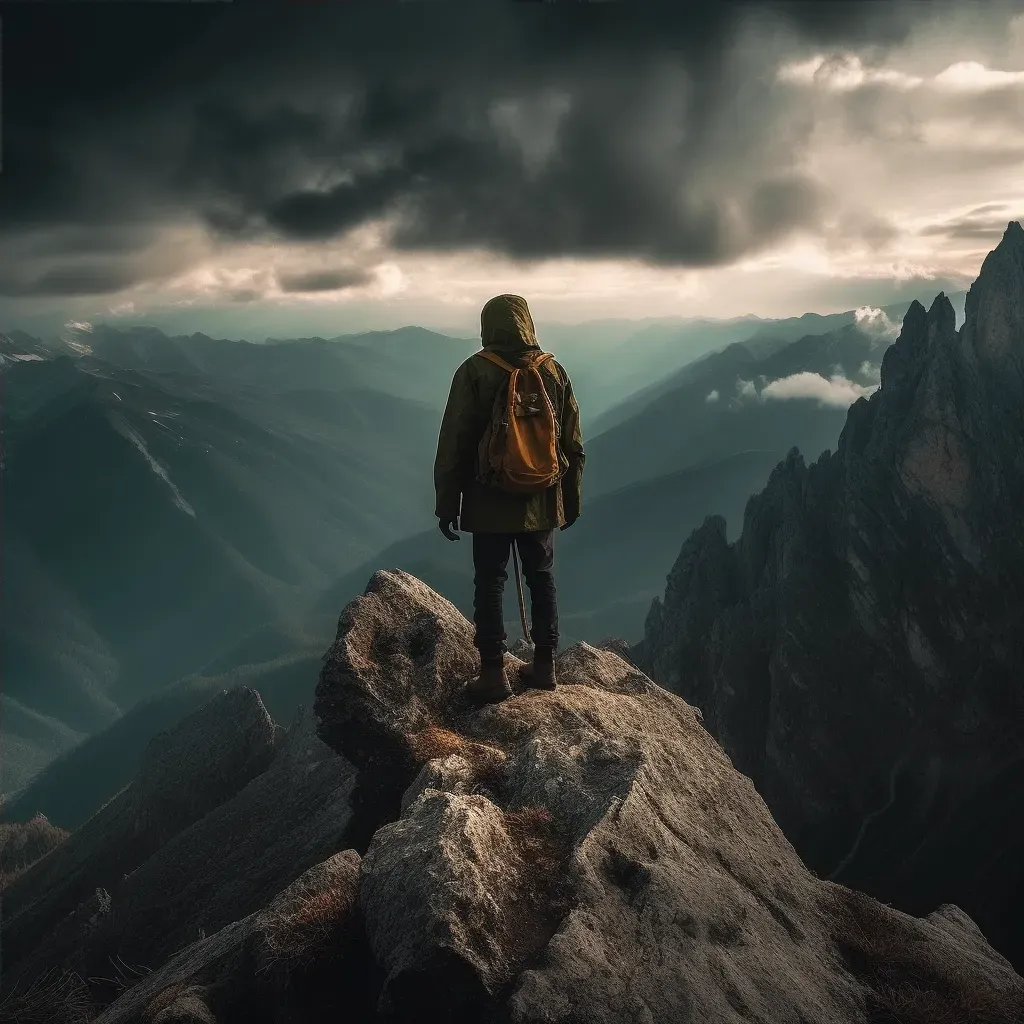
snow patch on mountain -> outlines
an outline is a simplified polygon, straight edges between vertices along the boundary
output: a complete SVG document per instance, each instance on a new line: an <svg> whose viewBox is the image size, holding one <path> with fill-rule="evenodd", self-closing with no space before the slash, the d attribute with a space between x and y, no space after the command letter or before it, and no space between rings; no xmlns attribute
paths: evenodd
<svg viewBox="0 0 1024 1024"><path fill-rule="evenodd" d="M195 519L195 511L182 495L169 476L166 470L161 464L149 451L142 437L122 415L112 411L108 416L109 421L116 430L136 447L146 459L150 467L167 485L171 491L176 505Z"/></svg>

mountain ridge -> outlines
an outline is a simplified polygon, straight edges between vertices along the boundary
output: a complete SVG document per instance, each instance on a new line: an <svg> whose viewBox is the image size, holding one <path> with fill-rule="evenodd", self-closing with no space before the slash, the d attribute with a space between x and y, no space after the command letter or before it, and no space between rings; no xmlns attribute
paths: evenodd
<svg viewBox="0 0 1024 1024"><path fill-rule="evenodd" d="M4 790L17 791L52 754L43 731L51 719L58 723L50 735L59 752L70 736L101 728L142 695L197 668L305 593L309 593L415 526L415 504L429 502L429 435L437 415L427 405L380 393L351 389L343 396L278 393L172 373L119 368L91 357L18 362L4 368L5 592L3 621L5 698L17 700L26 712L44 717L22 720L34 738L11 732L20 752L37 751L28 761L5 757Z"/></svg>
<svg viewBox="0 0 1024 1024"><path fill-rule="evenodd" d="M685 543L661 599L654 601L635 658L651 676L703 709L708 725L741 770L753 778L787 835L812 868L912 910L934 903L940 892L960 903L1018 966L1024 961L1019 929L1024 834L1011 781L1020 776L1019 732L1024 720L1019 684L1024 663L1024 539L1019 512L1024 496L1024 359L1024 231L1012 222L967 295L967 319L958 332L949 298L940 292L927 310L915 301L883 360L879 391L852 404L837 448L808 465L795 448L747 505L740 537L727 544L724 520L711 517ZM999 837L992 853L964 842L970 823Z"/></svg>

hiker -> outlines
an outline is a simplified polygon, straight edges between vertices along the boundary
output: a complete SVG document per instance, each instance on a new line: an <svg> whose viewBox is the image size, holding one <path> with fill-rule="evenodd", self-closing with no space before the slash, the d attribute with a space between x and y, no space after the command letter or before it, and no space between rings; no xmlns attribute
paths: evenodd
<svg viewBox="0 0 1024 1024"><path fill-rule="evenodd" d="M504 628L503 595L513 543L518 553L531 597L533 665L522 670L526 685L547 689L555 688L554 656L559 638L555 587L552 569L554 531L568 529L580 515L584 456L579 411L568 375L552 356L541 351L527 302L519 295L503 294L489 300L481 311L481 350L462 363L455 374L440 430L434 472L437 517L442 534L455 542L460 529L473 535L475 644L481 657L481 674L467 685L467 695L475 702L495 703L512 694L504 666L507 636ZM515 415L507 416L510 396Z"/></svg>

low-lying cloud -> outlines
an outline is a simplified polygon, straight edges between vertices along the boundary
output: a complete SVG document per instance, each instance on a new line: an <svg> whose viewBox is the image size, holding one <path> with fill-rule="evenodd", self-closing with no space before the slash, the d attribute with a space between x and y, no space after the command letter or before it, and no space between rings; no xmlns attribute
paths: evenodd
<svg viewBox="0 0 1024 1024"><path fill-rule="evenodd" d="M739 378L736 385L737 395L740 400L747 399L756 399L760 397L759 391L752 380L746 380Z"/></svg>
<svg viewBox="0 0 1024 1024"><path fill-rule="evenodd" d="M759 402L800 399L817 401L819 405L840 408L848 407L861 397L866 397L877 389L878 384L864 385L859 384L840 373L836 373L827 378L815 372L804 371L771 381L761 376L757 382L738 378L736 382L736 397L731 401L734 408L751 401Z"/></svg>
<svg viewBox="0 0 1024 1024"><path fill-rule="evenodd" d="M809 399L816 400L820 406L848 407L861 397L866 397L876 390L876 386L862 386L841 375L835 375L827 379L813 372L801 372L769 383L760 392L761 400L772 399L776 400Z"/></svg>
<svg viewBox="0 0 1024 1024"><path fill-rule="evenodd" d="M855 310L855 321L859 329L873 338L878 342L883 342L887 344L896 338L899 330L899 324L893 321L881 308L869 306L861 306Z"/></svg>

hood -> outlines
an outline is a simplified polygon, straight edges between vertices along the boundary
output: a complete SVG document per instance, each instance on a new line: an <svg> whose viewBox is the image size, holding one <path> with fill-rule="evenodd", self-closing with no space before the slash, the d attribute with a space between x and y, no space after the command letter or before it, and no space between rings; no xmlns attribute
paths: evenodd
<svg viewBox="0 0 1024 1024"><path fill-rule="evenodd" d="M481 334L482 346L501 355L514 357L540 351L533 320L527 302L520 295L502 294L491 299L484 306L481 313Z"/></svg>

